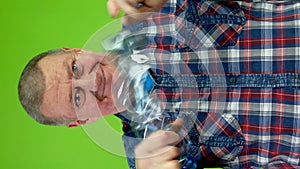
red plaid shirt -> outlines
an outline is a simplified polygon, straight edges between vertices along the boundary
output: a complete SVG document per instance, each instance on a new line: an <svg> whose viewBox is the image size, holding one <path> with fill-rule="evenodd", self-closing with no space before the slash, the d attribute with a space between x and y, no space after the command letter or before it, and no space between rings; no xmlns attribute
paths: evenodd
<svg viewBox="0 0 300 169"><path fill-rule="evenodd" d="M186 137L191 140L191 146L186 150L196 158L200 165L211 164L220 165L226 168L298 168L300 161L300 22L300 3L295 2L225 2L182 0L171 0L161 9L162 14L154 15L144 21L124 28L132 32L130 36L133 40L129 43L131 58L143 56L147 59L142 63L150 66L150 74L155 84L151 90L151 94L159 97L164 105L164 113L174 119L178 113L186 111L193 112L197 115L196 123L186 132ZM135 131L135 123L125 118L125 114L119 114L125 125L123 138L129 162L130 167L134 169L133 148L140 141L132 141L131 137L138 137L140 131ZM142 34L146 39L137 39Z"/></svg>

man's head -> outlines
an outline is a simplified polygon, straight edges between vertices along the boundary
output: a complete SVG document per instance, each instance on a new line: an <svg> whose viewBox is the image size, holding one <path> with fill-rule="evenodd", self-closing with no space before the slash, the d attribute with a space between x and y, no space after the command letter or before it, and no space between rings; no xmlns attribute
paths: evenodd
<svg viewBox="0 0 300 169"><path fill-rule="evenodd" d="M111 90L111 86L114 80L113 78L113 74L115 70L114 64L108 60L105 53L96 53L85 51L78 49L62 49L60 50L54 50L40 54L29 62L22 73L19 84L19 98L23 106L30 116L40 123L50 125L64 125L73 126L82 125L94 121L101 116L113 114L118 112L113 99Z"/></svg>

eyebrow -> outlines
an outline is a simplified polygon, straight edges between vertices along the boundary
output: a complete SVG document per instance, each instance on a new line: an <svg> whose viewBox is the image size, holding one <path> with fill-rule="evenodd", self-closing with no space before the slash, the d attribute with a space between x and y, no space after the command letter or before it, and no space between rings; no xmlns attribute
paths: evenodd
<svg viewBox="0 0 300 169"><path fill-rule="evenodd" d="M70 66L70 62L71 60L71 64L74 60L72 55L70 55L70 59L71 58L70 60L68 56L66 60L64 60L63 65L64 66L67 73L67 79L72 80L73 76L73 74L71 70L72 70ZM73 101L73 97L72 92L73 94L72 89L72 88L71 86L69 93L69 97L68 102L69 102L71 106L73 106L73 102L71 101Z"/></svg>
<svg viewBox="0 0 300 169"><path fill-rule="evenodd" d="M68 79L72 79L73 75L73 72L71 71L72 69L70 66L69 62L70 62L69 60L71 60L71 63L72 64L74 60L75 59L67 59L67 61L64 61L64 65L68 76Z"/></svg>
<svg viewBox="0 0 300 169"><path fill-rule="evenodd" d="M73 108L73 101L72 103L73 99L72 90L71 88L71 92L69 94L69 101L68 99L70 106L71 104Z"/></svg>

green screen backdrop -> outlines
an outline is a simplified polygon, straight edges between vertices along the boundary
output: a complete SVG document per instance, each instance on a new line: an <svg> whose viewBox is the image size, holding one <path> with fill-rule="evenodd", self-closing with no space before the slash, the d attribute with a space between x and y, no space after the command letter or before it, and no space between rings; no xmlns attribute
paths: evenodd
<svg viewBox="0 0 300 169"><path fill-rule="evenodd" d="M32 120L24 111L18 101L17 90L18 81L21 71L29 60L34 56L49 49L64 47L82 47L92 34L107 23L114 20L108 16L106 5L106 0L73 1L67 0L10 0L0 2L0 28L1 50L0 73L1 77L0 84L1 107L0 112L1 119L0 128L1 132L0 147L0 168L7 169L123 169L127 169L127 163L125 158L110 153L100 147L92 141L81 127L75 128L57 127L53 127L41 125ZM108 119L114 127L120 130L121 126L117 118L112 117L108 117ZM121 138L115 142L121 144Z"/></svg>

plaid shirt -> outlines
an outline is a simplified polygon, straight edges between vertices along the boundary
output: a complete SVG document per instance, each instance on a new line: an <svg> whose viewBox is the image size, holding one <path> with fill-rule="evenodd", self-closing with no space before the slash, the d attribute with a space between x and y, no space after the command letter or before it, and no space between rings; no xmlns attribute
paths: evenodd
<svg viewBox="0 0 300 169"><path fill-rule="evenodd" d="M164 113L174 120L180 112L195 112L197 117L195 122L184 135L190 140L190 146L186 151L197 159L200 167L211 164L211 167L221 166L225 168L297 168L300 164L300 92L298 88L300 84L300 3L292 2L221 2L207 1L199 2L192 0L171 0L162 8L161 13L136 24L124 27L129 33L127 39L132 39L127 44L131 57L150 66L149 75L155 84L151 90L151 94L159 97L164 105ZM135 131L136 123L125 117L126 113L117 115L123 120L124 142L130 168L134 168L134 146L141 140L131 138L136 137L144 131Z"/></svg>

